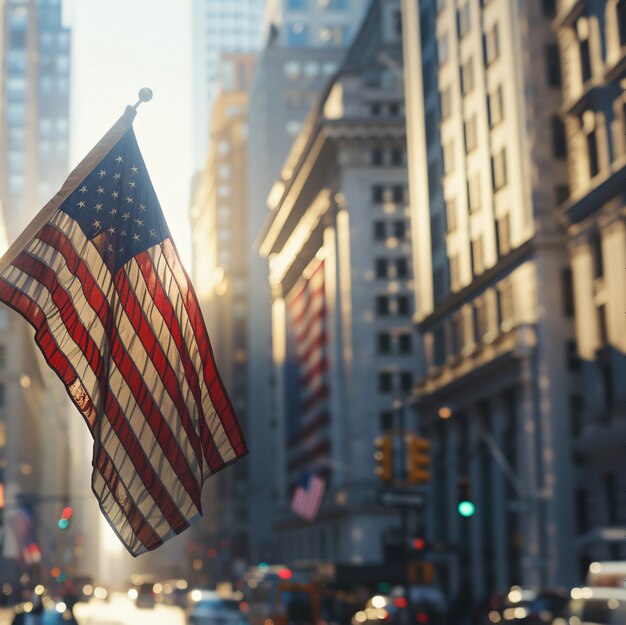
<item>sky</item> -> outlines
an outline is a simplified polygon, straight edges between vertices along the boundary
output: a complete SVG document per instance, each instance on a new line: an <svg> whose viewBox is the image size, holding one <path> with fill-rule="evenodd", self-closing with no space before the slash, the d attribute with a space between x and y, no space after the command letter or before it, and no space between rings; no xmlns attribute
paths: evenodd
<svg viewBox="0 0 626 625"><path fill-rule="evenodd" d="M127 105L135 104L140 87L150 87L154 93L153 101L140 105L134 124L135 132L150 175L180 254L188 271L191 257L188 216L190 184L192 175L191 150L192 73L191 68L191 0L65 0L65 21L72 31L71 168L75 166L119 117Z"/></svg>

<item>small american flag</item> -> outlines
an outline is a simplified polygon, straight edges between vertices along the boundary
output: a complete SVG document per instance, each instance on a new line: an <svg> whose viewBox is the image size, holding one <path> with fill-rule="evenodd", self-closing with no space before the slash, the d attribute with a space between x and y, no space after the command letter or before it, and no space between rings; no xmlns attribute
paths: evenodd
<svg viewBox="0 0 626 625"><path fill-rule="evenodd" d="M294 489L291 504L291 511L309 521L313 521L316 517L319 511L325 491L326 481L317 475L305 474L300 484Z"/></svg>
<svg viewBox="0 0 626 625"><path fill-rule="evenodd" d="M69 177L60 191L42 210L0 261L0 299L24 316L35 328L35 341L83 415L93 437L92 488L103 513L127 549L134 556L153 549L185 529L202 514L201 491L205 479L248 453L242 432L216 368L207 332L193 288L182 266L132 130L135 111L130 107Z"/></svg>

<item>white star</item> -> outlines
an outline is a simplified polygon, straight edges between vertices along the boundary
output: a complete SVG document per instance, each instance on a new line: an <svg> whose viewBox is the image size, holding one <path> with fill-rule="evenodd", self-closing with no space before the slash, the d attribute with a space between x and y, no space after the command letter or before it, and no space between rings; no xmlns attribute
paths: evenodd
<svg viewBox="0 0 626 625"><path fill-rule="evenodd" d="M102 209L103 205L101 204L96 204L95 207L96 212L100 212Z"/></svg>
<svg viewBox="0 0 626 625"><path fill-rule="evenodd" d="M129 181L129 185L133 190L136 186L136 183L131 181L130 183Z"/></svg>
<svg viewBox="0 0 626 625"><path fill-rule="evenodd" d="M108 247L108 252L113 253L114 250L112 244L109 244Z"/></svg>
<svg viewBox="0 0 626 625"><path fill-rule="evenodd" d="M83 186L80 190L81 193L83 194L87 192L88 190L89 189L85 186Z"/></svg>
<svg viewBox="0 0 626 625"><path fill-rule="evenodd" d="M123 219L126 220L130 218L130 213L128 212L124 212L122 216Z"/></svg>
<svg viewBox="0 0 626 625"><path fill-rule="evenodd" d="M83 208L85 207L86 203L83 201L79 201L81 202L78 202L77 206L82 209Z"/></svg>
<svg viewBox="0 0 626 625"><path fill-rule="evenodd" d="M112 197L116 199L118 198L119 193L116 191L115 191L112 193Z"/></svg>
<svg viewBox="0 0 626 625"><path fill-rule="evenodd" d="M141 204L140 207L140 212L146 212L146 210L147 210L145 205Z"/></svg>
<svg viewBox="0 0 626 625"><path fill-rule="evenodd" d="M93 224L92 224L95 228L100 229L101 227L101 222L99 220L95 220Z"/></svg>
<svg viewBox="0 0 626 625"><path fill-rule="evenodd" d="M122 174L117 173L116 174L115 173L113 177L114 179L115 180L120 179L121 175Z"/></svg>
<svg viewBox="0 0 626 625"><path fill-rule="evenodd" d="M131 168L131 170L133 174L137 174L139 170L136 165L133 165Z"/></svg>
<svg viewBox="0 0 626 625"><path fill-rule="evenodd" d="M140 239L139 235L136 234L132 236L133 240L139 241Z"/></svg>
<svg viewBox="0 0 626 625"><path fill-rule="evenodd" d="M128 204L130 204L134 203L134 199L131 197L126 197L125 200Z"/></svg>
<svg viewBox="0 0 626 625"><path fill-rule="evenodd" d="M127 235L126 231L121 231L120 235L123 237L126 237Z"/></svg>
<svg viewBox="0 0 626 625"><path fill-rule="evenodd" d="M122 246L119 250L120 253L123 254L125 250L124 246L123 248Z"/></svg>
<svg viewBox="0 0 626 625"><path fill-rule="evenodd" d="M136 222L139 227L143 226L143 221L139 219L135 219L134 221Z"/></svg>
<svg viewBox="0 0 626 625"><path fill-rule="evenodd" d="M151 237L155 237L156 239L156 234L155 230L151 229L150 228L149 233Z"/></svg>
<svg viewBox="0 0 626 625"><path fill-rule="evenodd" d="M109 233L113 235L116 231L114 227L112 225L108 230Z"/></svg>
<svg viewBox="0 0 626 625"><path fill-rule="evenodd" d="M106 171L104 170L100 170L100 172L98 174L100 177L101 180L106 174Z"/></svg>
<svg viewBox="0 0 626 625"><path fill-rule="evenodd" d="M112 208L110 212L110 214L115 215L116 215L118 211L117 208Z"/></svg>
<svg viewBox="0 0 626 625"><path fill-rule="evenodd" d="M124 161L122 156L120 155L114 160L118 163L123 163Z"/></svg>
<svg viewBox="0 0 626 625"><path fill-rule="evenodd" d="M97 192L99 195L104 193L105 192L103 187L99 186L97 189Z"/></svg>

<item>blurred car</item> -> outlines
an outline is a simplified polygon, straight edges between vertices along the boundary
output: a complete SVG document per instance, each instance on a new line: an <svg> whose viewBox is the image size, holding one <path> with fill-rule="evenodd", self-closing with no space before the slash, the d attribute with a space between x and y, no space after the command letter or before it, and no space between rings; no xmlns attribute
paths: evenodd
<svg viewBox="0 0 626 625"><path fill-rule="evenodd" d="M244 613L242 613L239 607L239 601L222 597L215 591L197 589L189 593L189 600L188 619L189 625L248 625L248 620Z"/></svg>
<svg viewBox="0 0 626 625"><path fill-rule="evenodd" d="M352 619L352 625L368 625L372 623L378 623L382 620L393 625L402 625L416 622L422 625L439 625L445 623L446 609L445 598L439 589L433 587L423 586L409 589L408 598L403 592L390 595L375 595L368 600L363 610L356 613Z"/></svg>
<svg viewBox="0 0 626 625"><path fill-rule="evenodd" d="M154 608L156 601L156 594L153 589L154 584L151 582L143 582L136 587L137 595L135 601L137 608L144 609L149 609Z"/></svg>
<svg viewBox="0 0 626 625"><path fill-rule="evenodd" d="M508 622L515 622L515 625L530 625L551 624L554 620L564 614L570 598L565 591L555 590L544 590L540 591L520 588L514 585L502 605L496 609L492 609L488 615L489 621L493 623Z"/></svg>
<svg viewBox="0 0 626 625"><path fill-rule="evenodd" d="M34 602L27 602L19 604L15 607L15 614L11 625L79 625L71 612L62 602L57 603L46 597L43 603Z"/></svg>
<svg viewBox="0 0 626 625"><path fill-rule="evenodd" d="M626 589L622 588L601 587L595 588L586 587L581 589L573 589L572 598L562 618L555 619L552 625L626 625Z"/></svg>

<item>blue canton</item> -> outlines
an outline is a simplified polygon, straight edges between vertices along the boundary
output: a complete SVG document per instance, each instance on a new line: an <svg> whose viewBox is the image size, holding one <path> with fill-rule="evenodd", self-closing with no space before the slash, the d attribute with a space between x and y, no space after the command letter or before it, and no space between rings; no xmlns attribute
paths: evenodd
<svg viewBox="0 0 626 625"><path fill-rule="evenodd" d="M133 257L171 236L142 157L132 127L107 155L82 182L59 208L78 222L85 235L94 243L108 267L114 273Z"/></svg>

